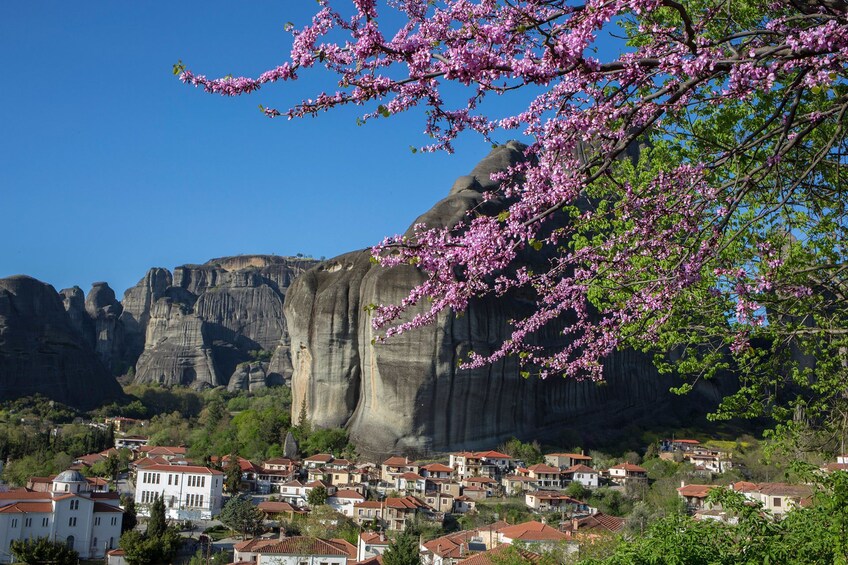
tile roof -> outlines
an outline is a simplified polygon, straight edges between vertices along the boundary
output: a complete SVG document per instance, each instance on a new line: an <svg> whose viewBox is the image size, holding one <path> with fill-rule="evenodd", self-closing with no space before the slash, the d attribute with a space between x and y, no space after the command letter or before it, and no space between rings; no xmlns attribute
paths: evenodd
<svg viewBox="0 0 848 565"><path fill-rule="evenodd" d="M276 539L256 538L252 538L238 543L233 546L236 551L243 552L254 552L264 547L275 544L280 540Z"/></svg>
<svg viewBox="0 0 848 565"><path fill-rule="evenodd" d="M362 494L358 492L353 490L346 489L344 490L339 490L332 496L335 498L356 499L359 500L365 500L365 498Z"/></svg>
<svg viewBox="0 0 848 565"><path fill-rule="evenodd" d="M49 500L50 498L49 493L39 492L32 492L24 490L12 490L14 491L0 492L0 501L5 500Z"/></svg>
<svg viewBox="0 0 848 565"><path fill-rule="evenodd" d="M472 530L465 530L436 538L423 544L427 551L444 559L459 559L472 553L469 547L477 533Z"/></svg>
<svg viewBox="0 0 848 565"><path fill-rule="evenodd" d="M481 457L496 459L513 459L513 457L503 453L492 450L489 451L481 452L480 451L477 455Z"/></svg>
<svg viewBox="0 0 848 565"><path fill-rule="evenodd" d="M505 552L517 552L523 561L535 564L541 560L541 556L526 549L517 547L507 544L503 544L494 548L484 552L478 553L466 559L459 561L457 565L495 565L514 562L507 556L501 556Z"/></svg>
<svg viewBox="0 0 848 565"><path fill-rule="evenodd" d="M405 466L410 464L408 457L393 456L384 461L381 465L390 466Z"/></svg>
<svg viewBox="0 0 848 565"><path fill-rule="evenodd" d="M519 540L528 542L537 541L559 541L567 539L566 535L551 527L536 521L530 521L524 523L502 528L498 531L501 535L512 540Z"/></svg>
<svg viewBox="0 0 848 565"><path fill-rule="evenodd" d="M682 496L689 498L704 498L708 495L709 491L716 487L713 485L690 484L677 488L677 492Z"/></svg>
<svg viewBox="0 0 848 565"><path fill-rule="evenodd" d="M388 545L392 542L385 535L384 533L372 532L363 532L359 536L363 543L373 545Z"/></svg>
<svg viewBox="0 0 848 565"><path fill-rule="evenodd" d="M51 502L16 502L0 508L0 513L53 513L53 508Z"/></svg>
<svg viewBox="0 0 848 565"><path fill-rule="evenodd" d="M401 474L400 477L406 480L416 481L420 480L424 480L424 477L416 473L408 472Z"/></svg>
<svg viewBox="0 0 848 565"><path fill-rule="evenodd" d="M349 560L356 560L357 554L357 548L346 540L339 538L333 538L325 541L329 544L345 552Z"/></svg>
<svg viewBox="0 0 848 565"><path fill-rule="evenodd" d="M548 474L555 473L560 473L560 468L551 466L545 464L539 463L528 468L528 470L537 473L544 473Z"/></svg>
<svg viewBox="0 0 848 565"><path fill-rule="evenodd" d="M89 498L94 499L101 499L120 500L120 494L116 492L93 492L89 494Z"/></svg>
<svg viewBox="0 0 848 565"><path fill-rule="evenodd" d="M568 457L575 460L592 460L592 457L583 454L571 453L551 453L550 456L561 457Z"/></svg>
<svg viewBox="0 0 848 565"><path fill-rule="evenodd" d="M581 464L575 464L562 472L571 474L574 473L582 473L599 474L599 471L585 465Z"/></svg>
<svg viewBox="0 0 848 565"><path fill-rule="evenodd" d="M354 504L354 508L374 508L376 509L384 507L384 502L374 501L370 501L366 500L366 501L359 502Z"/></svg>
<svg viewBox="0 0 848 565"><path fill-rule="evenodd" d="M781 483L761 483L759 486L759 492L764 495L777 496L804 497L812 495L812 489L808 485Z"/></svg>
<svg viewBox="0 0 848 565"><path fill-rule="evenodd" d="M305 458L304 461L315 462L321 462L325 463L329 462L333 460L333 455L329 454L318 454Z"/></svg>
<svg viewBox="0 0 848 565"><path fill-rule="evenodd" d="M621 530L626 522L626 518L612 516L599 512L596 514L576 519L566 523L563 527L563 531L570 532L586 530L601 530L613 532L617 532Z"/></svg>
<svg viewBox="0 0 848 565"><path fill-rule="evenodd" d="M277 458L272 458L265 461L264 460L264 464L279 465L290 465L294 462L289 458L275 457Z"/></svg>
<svg viewBox="0 0 848 565"><path fill-rule="evenodd" d="M422 469L432 473L441 472L453 473L453 468L443 464L438 463L434 463L422 467Z"/></svg>
<svg viewBox="0 0 848 565"><path fill-rule="evenodd" d="M159 464L146 467L146 471L162 471L172 473L187 473L213 475L223 475L225 474L221 471L202 466L182 465L161 465Z"/></svg>
<svg viewBox="0 0 848 565"><path fill-rule="evenodd" d="M337 556L348 556L346 551L322 539L303 536L295 536L279 540L275 540L275 543L262 547L259 552L263 554L304 555Z"/></svg>
<svg viewBox="0 0 848 565"><path fill-rule="evenodd" d="M427 504L413 496L407 496L402 498L398 498L390 497L385 500L386 507L400 509L409 509L430 508Z"/></svg>
<svg viewBox="0 0 848 565"><path fill-rule="evenodd" d="M637 465L628 463L622 463L609 468L612 469L622 469L626 471L626 472L630 472L647 473L646 469Z"/></svg>

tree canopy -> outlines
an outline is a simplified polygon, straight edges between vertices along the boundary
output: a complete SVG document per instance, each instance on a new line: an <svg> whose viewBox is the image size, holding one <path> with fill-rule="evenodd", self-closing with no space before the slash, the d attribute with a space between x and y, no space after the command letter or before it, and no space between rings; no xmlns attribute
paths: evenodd
<svg viewBox="0 0 848 565"><path fill-rule="evenodd" d="M258 77L208 78L177 64L174 71L185 82L228 97L253 92L269 83L294 80L314 67L322 67L336 79L337 88L281 109L262 108L266 116L299 118L346 105L364 105L363 122L423 108L426 133L433 139L424 151L448 150L461 132L473 131L495 144L512 136L523 140L523 159L492 179L477 179L488 201L454 226L416 226L411 234L388 238L373 250L382 265L415 264L427 277L399 304L375 304L370 319L384 338L427 324L447 310L462 312L478 297L519 293L536 304L530 315L514 320L511 337L488 351L466 352L467 368L515 356L527 374L601 380L604 359L619 347L635 347L657 353L660 366L696 380L735 371L743 384L738 394L724 400L723 413L822 423L837 413L844 428L846 337L846 202L842 178L847 102L848 6L844 0L792 0L780 3L716 0L587 0L581 4L564 0L406 0L399 2L321 0L311 24L286 27L294 35L289 59ZM546 331L564 336L559 347L541 347L536 338Z"/></svg>

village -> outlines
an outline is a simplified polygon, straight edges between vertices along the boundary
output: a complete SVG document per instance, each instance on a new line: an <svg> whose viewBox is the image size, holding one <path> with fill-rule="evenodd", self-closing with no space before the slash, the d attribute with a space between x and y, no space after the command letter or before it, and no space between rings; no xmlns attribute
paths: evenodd
<svg viewBox="0 0 848 565"><path fill-rule="evenodd" d="M130 497L139 517L147 517L156 499L163 501L167 520L183 529L187 540L208 544L208 551L231 548L214 545L211 533L229 501L249 502L262 517L258 527L240 532L232 546L231 563L314 563L341 565L382 563L382 556L399 534L416 531L420 562L425 565L479 565L499 562L495 556L512 546L533 563L543 554L558 555L563 562L606 537L625 534L629 517L610 514L593 505L591 495L601 489L637 499L652 483L647 468L628 461L601 467L584 452L544 453L544 461L532 464L496 450L452 452L441 460L418 461L401 454L378 461L354 460L326 452L299 458L293 438L287 437L283 456L257 461L230 455L213 456L208 461L190 461L186 446L148 445L148 437L117 432L113 448L75 458L70 468L56 476L31 477L25 486L0 491L0 562L12 562L9 546L15 540L45 537L71 546L84 559L104 559L112 565L128 563L120 543L124 511ZM676 492L680 510L698 519L734 523L736 516L708 498L711 489L723 488L740 494L775 520L810 502L814 491L809 484L779 482L715 481L735 469L732 454L686 438L661 440L655 447L656 460L687 465L691 476L704 478L701 482L682 481ZM319 507L331 508L322 520L345 520L356 525L356 539L302 535L295 525ZM96 466L116 465L120 455L127 464L110 478L94 477L89 471ZM820 468L822 473L848 470L848 454ZM451 524L453 531L430 529L441 534L430 539L422 533L422 526ZM107 423L119 430L138 422L116 417Z"/></svg>

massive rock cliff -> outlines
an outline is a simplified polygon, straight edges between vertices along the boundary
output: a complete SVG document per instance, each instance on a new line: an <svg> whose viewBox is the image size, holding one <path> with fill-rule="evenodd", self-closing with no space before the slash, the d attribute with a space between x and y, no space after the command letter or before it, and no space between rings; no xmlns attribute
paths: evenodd
<svg viewBox="0 0 848 565"><path fill-rule="evenodd" d="M122 396L121 389L100 360L94 349L94 343L87 341L83 336L94 330L94 323L86 315L81 289L76 288L63 291L61 295L51 286L26 276L16 276L0 280L0 399L11 399L38 393L60 402L82 408L91 408Z"/></svg>
<svg viewBox="0 0 848 565"><path fill-rule="evenodd" d="M321 263L297 279L289 290L285 305L292 346L294 421L303 406L314 426L346 426L357 445L367 451L387 453L489 447L510 436L530 438L557 437L568 427L621 428L669 404L669 381L659 377L648 359L632 350L613 355L605 365L605 384L552 378L545 380L521 378L516 362L509 360L477 370L458 370L458 358L469 350L485 354L509 335L508 321L533 307L518 294L505 299L477 300L462 317L444 313L436 324L389 340L386 344L374 345L369 315L363 308L367 304L399 303L423 277L414 267L387 269L371 263L367 251L349 253ZM448 196L414 222L435 226L455 225L473 206L481 210L482 192L496 188L489 175L522 157L521 145L511 143L495 150L468 175L457 180ZM556 332L538 337L540 343L555 347L561 337ZM504 203L484 203L485 212L496 213Z"/></svg>
<svg viewBox="0 0 848 565"><path fill-rule="evenodd" d="M282 383L291 376L288 336L282 305L288 287L296 276L315 263L309 259L253 255L214 259L204 264L177 267L172 275L164 269L152 269L136 286L126 292L121 320L124 324L129 358L136 353L135 381L188 386L199 388L229 385L231 389L249 388Z"/></svg>

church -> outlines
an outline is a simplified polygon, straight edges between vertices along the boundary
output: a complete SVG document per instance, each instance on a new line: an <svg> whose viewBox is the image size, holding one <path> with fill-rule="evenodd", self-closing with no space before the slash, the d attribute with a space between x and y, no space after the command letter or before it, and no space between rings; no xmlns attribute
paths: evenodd
<svg viewBox="0 0 848 565"><path fill-rule="evenodd" d="M46 538L58 543L64 543L79 553L81 559L103 558L108 550L118 547L123 514L118 493L109 492L95 492L88 480L79 471L67 470L54 477L46 491L39 492L28 489L11 490L7 492L0 492L0 563L9 563L15 561L10 549L12 541L29 539Z"/></svg>

